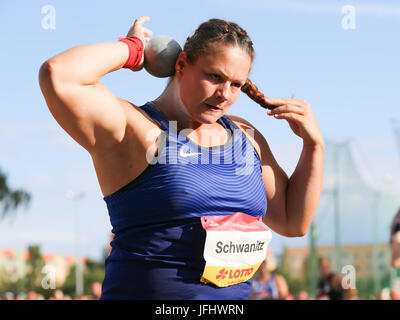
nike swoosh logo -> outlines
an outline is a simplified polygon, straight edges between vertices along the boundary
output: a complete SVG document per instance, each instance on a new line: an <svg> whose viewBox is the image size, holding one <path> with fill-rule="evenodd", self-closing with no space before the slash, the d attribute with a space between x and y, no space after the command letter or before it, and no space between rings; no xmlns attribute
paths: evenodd
<svg viewBox="0 0 400 320"><path fill-rule="evenodd" d="M183 157L187 157L202 154L200 153L185 153L183 150L183 146L180 150L180 156Z"/></svg>

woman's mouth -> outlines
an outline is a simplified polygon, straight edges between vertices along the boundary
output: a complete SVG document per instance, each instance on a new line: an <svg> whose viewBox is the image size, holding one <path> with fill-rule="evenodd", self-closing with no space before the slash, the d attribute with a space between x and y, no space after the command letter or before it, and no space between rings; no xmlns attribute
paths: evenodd
<svg viewBox="0 0 400 320"><path fill-rule="evenodd" d="M212 105L205 103L206 106L210 108L209 109L216 112L221 111L221 109Z"/></svg>

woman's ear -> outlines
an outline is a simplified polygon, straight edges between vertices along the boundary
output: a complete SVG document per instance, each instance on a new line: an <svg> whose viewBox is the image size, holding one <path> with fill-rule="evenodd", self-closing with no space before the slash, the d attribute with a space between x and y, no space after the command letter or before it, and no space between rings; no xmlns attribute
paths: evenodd
<svg viewBox="0 0 400 320"><path fill-rule="evenodd" d="M186 52L182 51L179 55L176 62L175 67L175 75L182 76L186 65L187 65L187 56Z"/></svg>

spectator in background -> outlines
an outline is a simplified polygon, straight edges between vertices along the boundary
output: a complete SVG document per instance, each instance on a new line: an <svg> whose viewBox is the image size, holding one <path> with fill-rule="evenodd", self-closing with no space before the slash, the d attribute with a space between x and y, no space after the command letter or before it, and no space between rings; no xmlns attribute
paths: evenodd
<svg viewBox="0 0 400 320"><path fill-rule="evenodd" d="M397 269L400 269L400 209L399 209L394 217L392 222L390 236L391 258L391 266Z"/></svg>
<svg viewBox="0 0 400 320"><path fill-rule="evenodd" d="M297 300L310 300L310 298L308 292L304 290L302 290L298 292L297 296Z"/></svg>
<svg viewBox="0 0 400 320"><path fill-rule="evenodd" d="M62 290L58 289L54 291L53 296L52 296L47 300L64 300L64 294Z"/></svg>
<svg viewBox="0 0 400 320"><path fill-rule="evenodd" d="M345 300L359 300L358 294L358 290L355 288L350 288L350 290L349 288L345 297Z"/></svg>
<svg viewBox="0 0 400 320"><path fill-rule="evenodd" d="M46 300L45 296L41 294L37 294L36 299L37 300Z"/></svg>
<svg viewBox="0 0 400 320"><path fill-rule="evenodd" d="M342 281L343 277L339 274L336 274L331 271L331 267L330 260L326 257L321 257L319 260L319 269L321 277L318 282L317 292L316 296L318 300L342 300L346 299L351 296L350 289L344 289L342 286Z"/></svg>
<svg viewBox="0 0 400 320"><path fill-rule="evenodd" d="M383 288L377 295L378 300L389 300L391 299L390 294L390 288Z"/></svg>
<svg viewBox="0 0 400 320"><path fill-rule="evenodd" d="M381 292L377 292L379 293L376 293L376 300L383 300L383 297Z"/></svg>
<svg viewBox="0 0 400 320"><path fill-rule="evenodd" d="M289 291L285 298L283 299L286 300L295 300L294 294L293 293Z"/></svg>
<svg viewBox="0 0 400 320"><path fill-rule="evenodd" d="M274 273L273 272L276 268L276 263L274 258L272 254L272 251L268 250L267 257L262 263L259 268L258 273L258 278L253 278L253 284L252 293L250 299L255 300L283 300L292 298L294 297L290 297L287 283L285 279L282 275Z"/></svg>
<svg viewBox="0 0 400 320"><path fill-rule="evenodd" d="M26 300L27 297L25 293L21 292L17 294L16 300Z"/></svg>
<svg viewBox="0 0 400 320"><path fill-rule="evenodd" d="M100 298L102 289L102 286L100 282L93 282L92 285L92 292L94 299L98 300Z"/></svg>
<svg viewBox="0 0 400 320"><path fill-rule="evenodd" d="M392 288L390 292L390 296L391 300L400 300L400 295L399 290L398 290L394 288Z"/></svg>
<svg viewBox="0 0 400 320"><path fill-rule="evenodd" d="M12 292L5 292L4 296L5 300L14 300L15 298L14 293Z"/></svg>
<svg viewBox="0 0 400 320"><path fill-rule="evenodd" d="M37 293L35 291L31 290L29 292L28 290L27 296L27 300L38 300Z"/></svg>

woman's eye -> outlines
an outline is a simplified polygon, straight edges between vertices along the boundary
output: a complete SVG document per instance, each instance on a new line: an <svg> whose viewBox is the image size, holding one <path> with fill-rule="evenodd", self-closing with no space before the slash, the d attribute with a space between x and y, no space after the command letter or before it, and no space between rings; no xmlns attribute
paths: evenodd
<svg viewBox="0 0 400 320"><path fill-rule="evenodd" d="M210 74L208 75L211 79L216 80L220 80L221 78L219 75L215 74Z"/></svg>

